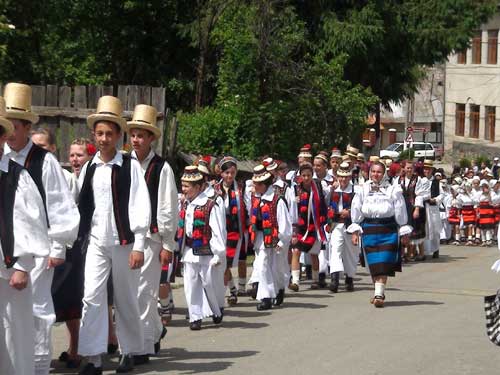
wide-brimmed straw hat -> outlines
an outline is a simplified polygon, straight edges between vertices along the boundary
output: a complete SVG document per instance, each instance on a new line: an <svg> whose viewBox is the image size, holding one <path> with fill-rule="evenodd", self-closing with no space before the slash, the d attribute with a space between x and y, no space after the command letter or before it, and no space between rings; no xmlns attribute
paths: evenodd
<svg viewBox="0 0 500 375"><path fill-rule="evenodd" d="M358 153L357 156L357 161L364 162L365 160L365 155L362 153Z"/></svg>
<svg viewBox="0 0 500 375"><path fill-rule="evenodd" d="M423 164L424 168L433 168L433 164L434 164L433 160L427 159L425 159Z"/></svg>
<svg viewBox="0 0 500 375"><path fill-rule="evenodd" d="M129 133L131 129L143 129L149 131L154 135L155 139L160 138L161 134L160 130L157 126L157 117L158 113L155 107L143 104L140 104L135 107L132 120L127 123L127 130Z"/></svg>
<svg viewBox="0 0 500 375"><path fill-rule="evenodd" d="M184 172L181 178L181 181L188 182L198 182L203 180L203 176L200 172L197 166L186 166L184 170Z"/></svg>
<svg viewBox="0 0 500 375"><path fill-rule="evenodd" d="M2 126L3 127L5 131L7 136L11 135L14 131L14 127L11 121L9 121L6 117L6 112L5 101L3 97L0 97L0 126Z"/></svg>
<svg viewBox="0 0 500 375"><path fill-rule="evenodd" d="M376 162L380 161L380 157L375 155L373 155L369 157L369 161L373 163Z"/></svg>
<svg viewBox="0 0 500 375"><path fill-rule="evenodd" d="M312 158L313 156L311 152L311 145L307 144L300 149L300 151L297 157L308 158Z"/></svg>
<svg viewBox="0 0 500 375"><path fill-rule="evenodd" d="M352 171L348 162L342 162L339 167L336 173L338 177L347 177L352 175Z"/></svg>
<svg viewBox="0 0 500 375"><path fill-rule="evenodd" d="M329 161L328 152L324 151L320 151L314 158L316 159L320 159L321 160L328 165L329 163Z"/></svg>
<svg viewBox="0 0 500 375"><path fill-rule="evenodd" d="M347 156L355 158L357 159L359 153L359 149L356 148L350 145L347 146L346 155L349 155Z"/></svg>
<svg viewBox="0 0 500 375"><path fill-rule="evenodd" d="M256 166L253 170L253 174L252 181L257 183L259 182L263 182L267 180L272 177L271 172L267 171L265 166L261 164Z"/></svg>
<svg viewBox="0 0 500 375"><path fill-rule="evenodd" d="M343 158L342 157L341 151L338 148L334 147L333 149L332 147L330 158L331 159L335 158L339 159Z"/></svg>
<svg viewBox="0 0 500 375"><path fill-rule="evenodd" d="M4 95L6 110L6 117L9 119L15 119L27 121L35 125L39 120L39 116L32 112L32 90L29 85L18 83L8 83L4 89Z"/></svg>
<svg viewBox="0 0 500 375"><path fill-rule="evenodd" d="M127 124L126 120L122 117L123 109L121 101L117 98L113 96L102 96L98 101L96 113L88 116L87 120L87 124L89 128L93 130L94 124L100 121L107 121L115 123L120 127L122 131L127 131Z"/></svg>
<svg viewBox="0 0 500 375"><path fill-rule="evenodd" d="M275 162L273 158L269 157L267 158L265 158L262 162L262 166L263 164L266 168L266 170L270 172L275 170L278 168L278 164Z"/></svg>

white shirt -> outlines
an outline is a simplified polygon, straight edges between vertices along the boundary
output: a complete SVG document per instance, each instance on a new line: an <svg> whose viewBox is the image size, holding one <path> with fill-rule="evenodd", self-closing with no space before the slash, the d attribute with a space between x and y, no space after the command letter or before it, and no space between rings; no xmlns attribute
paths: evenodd
<svg viewBox="0 0 500 375"><path fill-rule="evenodd" d="M120 244L113 208L113 200L111 182L112 168L114 164L122 166L123 162L123 155L117 151L113 159L106 163L100 158L100 151L88 162L84 166L79 176L78 183L79 189L81 190L87 170L87 166L95 164L96 168L92 181L92 185L94 197L95 208L92 219L90 236L95 241L98 246L111 246ZM144 251L146 235L149 229L151 213L149 193L140 164L137 160L132 158L130 168L130 192L128 210L130 229L134 234L135 239L133 249L136 251Z"/></svg>
<svg viewBox="0 0 500 375"><path fill-rule="evenodd" d="M50 249L50 257L65 259L66 244L73 243L76 239L78 232L80 217L76 204L70 192L61 167L56 159L49 151L45 156L42 167L42 182L45 193L45 198L49 223L48 235L51 242ZM26 146L18 152L11 149L5 144L5 155L23 166L27 156L33 144L30 139Z"/></svg>
<svg viewBox="0 0 500 375"><path fill-rule="evenodd" d="M65 169L62 169L65 178L68 185L69 190L73 197L75 201L76 202L77 202L79 193L78 186L78 179L74 173L72 173Z"/></svg>
<svg viewBox="0 0 500 375"><path fill-rule="evenodd" d="M353 224L350 225L347 231L351 233L358 231L363 232L360 225L365 218L386 218L394 216L396 223L400 226L399 233L402 236L412 233L412 227L407 224L408 220L406 206L401 187L398 185L391 185L381 186L379 191L372 191L370 180L365 183L357 190L355 195L351 204L351 217Z"/></svg>
<svg viewBox="0 0 500 375"><path fill-rule="evenodd" d="M9 279L14 271L17 270L28 272L34 267L34 256L40 257L44 257L49 255L50 244L48 236L48 231L45 210L41 196L33 180L27 171L23 170L20 174L14 202L13 218L14 238L14 257L19 257L17 261L12 268L7 269L4 260L3 253L0 242L0 278ZM9 158L4 154L0 162L0 173L8 173Z"/></svg>
<svg viewBox="0 0 500 375"><path fill-rule="evenodd" d="M287 249L292 237L292 224L288 210L285 203L283 199L279 199L277 205L278 236L279 240L277 246L286 250ZM257 231L254 242L254 248L261 250L265 248L263 238L263 231ZM274 197L275 192L271 185L267 190L262 196L262 200L263 199L267 201L272 201ZM259 197L260 195L256 193L256 196ZM261 205L263 204L261 201Z"/></svg>
<svg viewBox="0 0 500 375"><path fill-rule="evenodd" d="M158 233L152 233L148 231L147 237L152 239L153 241L162 243L163 248L172 252L176 247L175 237L178 221L178 192L176 187L174 174L169 164L165 161L160 174L158 190L157 217ZM150 163L155 154L151 149L148 155L140 164L143 174L145 174ZM132 151L132 157L137 159L136 151Z"/></svg>
<svg viewBox="0 0 500 375"><path fill-rule="evenodd" d="M208 264L213 257L218 257L219 260L225 257L226 247L226 238L227 234L226 229L226 220L224 204L220 198L213 206L210 212L209 223L211 234L209 245L214 256L200 256L194 255L191 247L185 246L184 248L182 261L189 263L197 263ZM184 222L185 236L192 238L194 211L197 206L203 206L207 203L208 197L205 192L201 192L195 199L187 204Z"/></svg>
<svg viewBox="0 0 500 375"><path fill-rule="evenodd" d="M415 187L415 201L414 206L419 207L424 207L424 201L430 198L430 183L428 179L417 176L417 181ZM403 183L406 189L409 186L411 179L406 176L405 175ZM393 180L393 185L399 185L400 183L401 176L399 176Z"/></svg>
<svg viewBox="0 0 500 375"><path fill-rule="evenodd" d="M286 182L279 178L273 183L273 186L276 186L282 189L282 188L286 186L285 190L285 195L284 197L287 203L289 215L290 215L290 219L292 224L296 224L298 220L297 209L297 202L295 198L294 188L292 187L288 187Z"/></svg>

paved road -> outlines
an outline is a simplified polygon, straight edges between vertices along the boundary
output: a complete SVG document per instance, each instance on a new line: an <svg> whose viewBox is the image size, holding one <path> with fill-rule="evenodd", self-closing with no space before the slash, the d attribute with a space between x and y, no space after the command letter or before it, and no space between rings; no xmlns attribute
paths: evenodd
<svg viewBox="0 0 500 375"><path fill-rule="evenodd" d="M311 291L306 284L298 294L288 294L283 307L267 312L256 312L254 301L244 297L236 307L226 309L227 315L222 326L216 327L207 322L201 332L191 332L184 317L186 312L185 303L181 289L174 291L177 310L159 358L154 358L151 364L137 368L135 374L203 374L208 373L247 374L427 374L500 374L500 349L488 342L485 332L483 296L494 293L500 286L500 276L490 271L490 267L499 254L497 248L473 248L444 246L441 259L409 264L396 278L390 278L385 309L376 309L369 303L372 287L367 274L361 268L356 283L356 290L353 294L342 291L334 296L327 291ZM54 357L64 350L66 337L63 327L56 327ZM116 367L117 356L104 365L110 371ZM58 363L53 373L68 373Z"/></svg>

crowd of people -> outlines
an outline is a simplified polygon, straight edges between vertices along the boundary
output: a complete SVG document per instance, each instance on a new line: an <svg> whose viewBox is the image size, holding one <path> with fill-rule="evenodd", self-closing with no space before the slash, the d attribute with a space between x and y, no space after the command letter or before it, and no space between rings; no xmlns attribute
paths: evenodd
<svg viewBox="0 0 500 375"><path fill-rule="evenodd" d="M117 373L127 373L159 353L174 306L170 284L181 274L188 309L189 329L201 330L203 319L210 318L214 324L222 324L226 306L234 306L243 295L255 299L259 311L283 305L287 293L295 293L307 285L313 289L326 289L333 293L355 291L354 279L359 263L368 269L375 287L370 302L377 308L384 307L386 279L401 271L403 262L424 261L428 256L439 257L439 242L451 240L458 243L490 245L495 238L500 212L499 185L488 169L464 176L453 176L451 185L430 160L397 162L372 156L367 158L351 145L343 155L339 149L314 152L308 144L299 149L297 168L289 168L285 162L264 156L247 181L238 172L238 161L233 157L201 157L182 171L179 193L174 174L168 163L154 152L154 143L161 135L154 106L137 105L131 121L125 121L120 100L112 96L100 97L96 112L86 120L93 139L74 139L69 150L70 171L62 169L54 154L57 146L53 135L45 128L35 128L39 117L31 110L31 87L9 82L0 101L0 313L0 374L49 374L52 356L51 338L54 322L65 322L69 336L68 349L58 357L68 368L80 368L80 374L102 374L102 354L121 352ZM117 149L126 132L133 149L129 154ZM246 275L248 254L255 254L250 275Z"/></svg>

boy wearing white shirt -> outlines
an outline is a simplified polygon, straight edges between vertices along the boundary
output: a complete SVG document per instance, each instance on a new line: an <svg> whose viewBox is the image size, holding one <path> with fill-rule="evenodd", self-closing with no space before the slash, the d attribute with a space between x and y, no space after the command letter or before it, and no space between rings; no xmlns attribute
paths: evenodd
<svg viewBox="0 0 500 375"><path fill-rule="evenodd" d="M86 257L83 308L79 339L79 354L88 358L88 364L81 370L80 374L102 374L101 354L107 351L108 337L107 300L107 281L111 271L113 280L115 313L118 340L121 352L120 364L116 371L120 373L132 371L133 367L133 354L142 353L144 346L144 336L141 322L137 297L140 273L144 260L145 239L150 225L151 212L149 194L141 167L138 161L117 151L116 146L127 124L122 117L122 107L119 99L111 96L104 96L99 99L97 113L88 117L87 124L93 131L99 151L82 169L79 178L79 207L81 215L81 223L78 236L80 241L87 238L89 243Z"/></svg>

